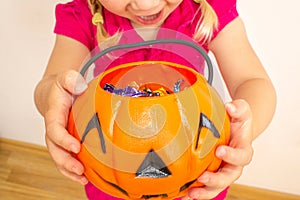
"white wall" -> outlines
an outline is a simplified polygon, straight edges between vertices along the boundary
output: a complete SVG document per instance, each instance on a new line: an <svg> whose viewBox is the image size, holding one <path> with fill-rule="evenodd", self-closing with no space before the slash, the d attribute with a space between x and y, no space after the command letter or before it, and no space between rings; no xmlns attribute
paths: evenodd
<svg viewBox="0 0 300 200"><path fill-rule="evenodd" d="M300 111L300 94L298 93L300 84L299 69L300 65L299 54L300 42L299 38L300 32L299 24L300 14L298 10L300 6L300 1L296 0L275 1L271 0L257 0L245 1L239 0L238 5L240 13L246 24L250 39L253 45L273 80L278 92L278 105L276 115L272 123L265 133L254 142L255 152L253 162L245 168L244 173L238 182L243 184L291 193L300 194L300 175L299 171L300 161L300 122L298 115ZM36 111L33 101L33 93L35 85L40 78L48 59L54 40L52 32L54 24L54 5L58 2L67 2L55 0L17 0L2 2L0 16L1 21L0 42L1 67L0 92L0 137L9 138L44 145L44 127L43 120Z"/></svg>
<svg viewBox="0 0 300 200"><path fill-rule="evenodd" d="M300 15L299 11L300 1L296 0L277 1L271 0L258 0L244 1L240 0L238 5L241 15L245 21L250 39L253 45L273 80L278 93L278 103L276 115L271 125L264 134L255 141L255 154L252 164L246 168L242 177L238 182L245 184L293 193L300 194L300 175L299 171L300 161L300 120L298 116L300 112L300 95L299 91L300 83L299 75L300 71L299 49L300 43L300 27L299 25Z"/></svg>

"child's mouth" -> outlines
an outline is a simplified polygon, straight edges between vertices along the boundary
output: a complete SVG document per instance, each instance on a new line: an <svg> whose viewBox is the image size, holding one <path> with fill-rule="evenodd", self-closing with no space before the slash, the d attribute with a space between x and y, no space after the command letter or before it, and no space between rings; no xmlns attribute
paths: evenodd
<svg viewBox="0 0 300 200"><path fill-rule="evenodd" d="M159 11L161 12L152 15L144 16L138 16L137 18L140 23L147 24L155 24L160 21L160 20L162 16L162 11Z"/></svg>
<svg viewBox="0 0 300 200"><path fill-rule="evenodd" d="M141 19L145 21L152 21L158 17L158 14L153 14L155 15L145 16L140 16Z"/></svg>

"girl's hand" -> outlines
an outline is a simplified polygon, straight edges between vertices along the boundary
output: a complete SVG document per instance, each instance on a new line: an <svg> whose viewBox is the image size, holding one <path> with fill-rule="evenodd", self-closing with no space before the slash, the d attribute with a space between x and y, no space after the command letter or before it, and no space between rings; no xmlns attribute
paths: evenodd
<svg viewBox="0 0 300 200"><path fill-rule="evenodd" d="M252 114L249 106L247 102L243 100L236 100L226 105L226 109L228 113L231 118L231 136L229 146L219 146L216 151L216 156L223 160L223 164L218 172L204 172L198 179L198 181L204 184L204 187L190 189L187 196L183 197L182 200L199 199L211 199L217 196L220 192L224 190L233 183L240 177L242 173L243 167L250 163L253 155L252 141L253 137L252 122Z"/></svg>
<svg viewBox="0 0 300 200"><path fill-rule="evenodd" d="M68 120L69 111L72 105L73 96L81 93L87 88L87 84L81 75L77 71L71 70L66 72L55 77L49 77L55 79L51 81L52 85L49 92L47 96L47 104L44 117L45 117L46 135L46 143L49 151L59 171L66 176L73 180L81 183L82 184L86 184L87 180L83 174L84 168L82 164L78 160L73 157L72 153L78 153L80 150L80 142L73 137L67 132L66 128Z"/></svg>

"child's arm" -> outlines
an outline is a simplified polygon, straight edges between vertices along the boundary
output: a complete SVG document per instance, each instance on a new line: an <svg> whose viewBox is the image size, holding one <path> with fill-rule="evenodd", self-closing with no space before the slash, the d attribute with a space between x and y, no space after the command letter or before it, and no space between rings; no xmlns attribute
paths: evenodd
<svg viewBox="0 0 300 200"><path fill-rule="evenodd" d="M43 77L35 89L35 102L39 112L44 116L46 131L46 142L48 149L60 172L73 180L80 182L83 184L87 183L87 179L83 175L84 168L81 163L72 156L71 152L78 153L80 149L80 143L67 132L66 127L69 110L72 104L72 100L73 94L79 94L85 90L87 86L84 80L78 72L83 61L89 52L85 46L74 40L63 36L57 35L55 45L47 67Z"/></svg>
<svg viewBox="0 0 300 200"><path fill-rule="evenodd" d="M215 55L224 79L233 100L240 99L246 100L250 106L253 116L253 140L267 127L273 116L276 104L276 97L275 90L272 83L262 65L259 59L252 48L248 40L243 22L240 18L238 18L232 22L218 35L216 39L212 41L209 47Z"/></svg>
<svg viewBox="0 0 300 200"><path fill-rule="evenodd" d="M241 19L237 18L225 27L211 43L209 47L215 56L226 84L232 97L233 101L226 106L227 111L231 118L231 137L229 146L221 146L217 148L216 155L225 162L217 173L205 172L199 177L198 181L203 183L206 186L202 188L194 188L190 190L188 196L184 197L185 200L192 198L197 199L211 199L219 194L223 190L239 178L242 173L243 167L250 163L253 155L252 142L257 136L259 136L268 125L271 120L275 110L276 100L275 90L270 80L261 63L249 43L243 23Z"/></svg>

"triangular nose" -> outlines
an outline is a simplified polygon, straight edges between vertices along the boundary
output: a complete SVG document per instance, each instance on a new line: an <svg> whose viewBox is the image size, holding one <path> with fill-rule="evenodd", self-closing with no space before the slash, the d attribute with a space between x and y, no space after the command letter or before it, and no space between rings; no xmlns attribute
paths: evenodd
<svg viewBox="0 0 300 200"><path fill-rule="evenodd" d="M155 151L151 150L147 155L141 165L138 169L136 173L136 177L157 178L163 178L168 176L172 174L171 173L162 160Z"/></svg>

